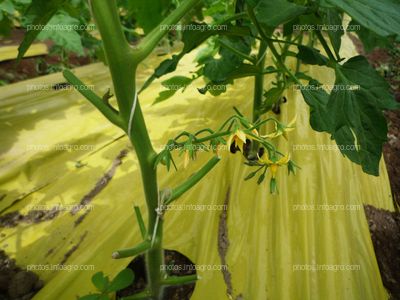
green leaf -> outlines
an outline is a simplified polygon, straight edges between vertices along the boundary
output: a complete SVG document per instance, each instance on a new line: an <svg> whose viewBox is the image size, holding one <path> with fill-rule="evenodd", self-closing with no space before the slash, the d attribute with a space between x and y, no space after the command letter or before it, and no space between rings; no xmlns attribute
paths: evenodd
<svg viewBox="0 0 400 300"><path fill-rule="evenodd" d="M389 87L385 80L370 66L365 58L361 56L350 58L343 66L338 65L336 68L336 77L335 88L332 92L327 107L328 111L334 116L331 131L333 138L340 137L340 141L345 144L352 144L358 148L358 156L357 159L354 151L350 156L348 152L341 152L355 162L360 164L365 172L372 175L379 176L379 164L382 152L382 147L387 138L387 125L382 110L399 108L389 91ZM352 86L360 88L355 89L351 89Z"/></svg>
<svg viewBox="0 0 400 300"><path fill-rule="evenodd" d="M53 27L47 27L51 30L45 30L41 32L38 36L38 40L46 40L50 39L57 45L62 47L68 51L74 52L79 55L84 55L84 50L82 45L81 38L77 31L73 30L71 26L79 26L80 22L76 19L69 16L65 14L60 13L53 16L47 25L50 26L55 26ZM68 28L68 30L63 29L58 31L57 27L64 28Z"/></svg>
<svg viewBox="0 0 400 300"><path fill-rule="evenodd" d="M182 76L174 76L162 82L162 85L167 88L171 89L171 87L178 90L181 89L185 89L193 80L193 79L188 77Z"/></svg>
<svg viewBox="0 0 400 300"><path fill-rule="evenodd" d="M234 79L237 79L245 77L254 76L261 73L260 72L259 68L253 65L243 63L233 68L224 70L220 73L216 73L221 77L216 77L218 81L211 81L203 88L198 89L201 94L205 94L208 92L214 96L217 96L225 92L226 92L226 86L228 83L232 83ZM274 68L268 67L262 71L266 74L276 72ZM217 72L219 70L212 70ZM211 69L207 71L212 71Z"/></svg>
<svg viewBox="0 0 400 300"><path fill-rule="evenodd" d="M9 36L11 32L11 30L13 26L12 20L7 17L4 16L0 21L0 36ZM0 16L2 16L1 13Z"/></svg>
<svg viewBox="0 0 400 300"><path fill-rule="evenodd" d="M127 287L131 284L133 283L134 278L134 274L132 270L127 268L123 270L119 273L117 275L111 282L111 283L108 288L108 292L113 292L118 291Z"/></svg>
<svg viewBox="0 0 400 300"><path fill-rule="evenodd" d="M257 181L257 184L260 184L264 181L265 177L265 173L262 173L259 177Z"/></svg>
<svg viewBox="0 0 400 300"><path fill-rule="evenodd" d="M382 145L386 141L387 129L386 121L382 113L382 109L393 109L399 107L388 91L388 85L376 72L363 57L359 56L351 59L342 66L338 65L336 69L336 78L335 87L330 96L321 89L302 88L302 95L311 108L310 124L316 130L331 133L343 155L347 156L353 162L361 165L364 172L373 175L379 175L379 164L382 152ZM314 81L308 87L317 85ZM351 88L359 85L358 89Z"/></svg>
<svg viewBox="0 0 400 300"><path fill-rule="evenodd" d="M301 45L299 46L298 47L298 51L299 51L296 56L298 58L304 62L304 63L314 65L318 65L322 66L323 65L327 65L328 61L329 61L328 58L322 55L319 50L306 46Z"/></svg>
<svg viewBox="0 0 400 300"><path fill-rule="evenodd" d="M375 33L361 25L353 19L349 24L350 29L351 28L358 28L354 26L359 26L359 29L352 31L355 32L363 44L365 52L369 52L373 50L373 49L377 47L382 48L389 48L393 45L392 44L388 38L381 37Z"/></svg>
<svg viewBox="0 0 400 300"><path fill-rule="evenodd" d="M95 286L100 292L104 292L106 289L108 285L108 278L104 276L103 272L96 272L92 277L92 282Z"/></svg>
<svg viewBox="0 0 400 300"><path fill-rule="evenodd" d="M15 8L13 3L9 0L4 0L4 1L0 3L0 11L5 12L10 15L13 15L15 11Z"/></svg>
<svg viewBox="0 0 400 300"><path fill-rule="evenodd" d="M358 152L357 143L355 136L351 129L348 127L342 127L335 131L335 132L333 136L332 137L336 142L339 147L340 151L353 162L358 164L362 163L360 161L360 157Z"/></svg>
<svg viewBox="0 0 400 300"><path fill-rule="evenodd" d="M254 9L256 17L259 22L271 27L276 27L281 24L289 21L306 12L307 11L307 7L300 5L284 0L273 0L275 1L267 0L260 0Z"/></svg>
<svg viewBox="0 0 400 300"><path fill-rule="evenodd" d="M205 62L204 71L203 75L213 82L220 83L224 82L228 80L230 74L236 70L243 63L243 58L238 55L230 49L225 47L221 47L219 53L219 58L210 58ZM228 37L224 36L219 38L226 44L240 52L247 55L251 52L251 44L253 39L249 37L244 38L242 37L232 36Z"/></svg>
<svg viewBox="0 0 400 300"><path fill-rule="evenodd" d="M332 45L334 49L335 53L339 53L340 48L341 44L341 38L344 33L344 32L341 26L343 22L342 18L342 14L338 10L330 8L323 10L323 14L322 19L325 26L327 26L327 32Z"/></svg>
<svg viewBox="0 0 400 300"><path fill-rule="evenodd" d="M88 294L90 295L86 295L78 298L78 300L101 300L102 294ZM108 297L107 298L108 300Z"/></svg>
<svg viewBox="0 0 400 300"><path fill-rule="evenodd" d="M328 113L327 106L329 99L329 95L326 91L321 88L319 83L314 80L310 81L309 85L302 88L301 92L306 102L310 107L310 123L313 129L320 132L324 131L329 132L332 124L331 118L331 114Z"/></svg>
<svg viewBox="0 0 400 300"><path fill-rule="evenodd" d="M176 92L176 90L163 90L165 91L161 91L153 103L153 105L166 100L173 96Z"/></svg>
<svg viewBox="0 0 400 300"><path fill-rule="evenodd" d="M295 164L290 160L289 161L287 165L288 171L288 175L292 174L295 175L296 175L296 168L297 168Z"/></svg>
<svg viewBox="0 0 400 300"><path fill-rule="evenodd" d="M254 171L248 174L244 179L245 181L249 180L255 176L259 171L260 170L255 170L257 171Z"/></svg>
<svg viewBox="0 0 400 300"><path fill-rule="evenodd" d="M393 0L382 0L378 1L374 0L326 0L348 14L355 20L363 26L382 36L398 35L400 31L400 5L399 1Z"/></svg>
<svg viewBox="0 0 400 300"><path fill-rule="evenodd" d="M154 80L162 76L175 71L179 61L183 58L185 54L189 53L200 45L210 37L219 34L224 35L241 36L245 36L249 35L250 30L246 27L234 26L228 25L228 27L224 29L210 29L213 27L208 27L206 23L192 23L189 25L196 26L202 26L205 30L184 31L182 37L182 42L185 44L182 50L178 55L174 55L170 58L165 60L157 67L152 75L147 79L145 83L141 89L141 91L148 87Z"/></svg>
<svg viewBox="0 0 400 300"><path fill-rule="evenodd" d="M33 16L33 21L31 25L35 26L39 26L46 25L50 21L53 16L64 4L67 0L54 0L50 1L46 0L33 0L31 4L26 11L26 15ZM41 31L39 30L29 30L25 35L23 40L20 45L18 49L18 53L17 62L19 62L22 58L32 43Z"/></svg>
<svg viewBox="0 0 400 300"><path fill-rule="evenodd" d="M272 109L273 105L278 103L281 100L284 89L283 87L273 87L265 93L264 92L264 96L265 100L263 101L261 109L261 113L264 113Z"/></svg>
<svg viewBox="0 0 400 300"><path fill-rule="evenodd" d="M398 109L400 105L395 101L393 96L390 91L390 86L368 62L366 58L362 56L357 56L350 59L343 65L336 68L336 75L340 82L349 83L354 85L358 85L361 87L361 91L368 96L364 101L368 102L372 105L380 109ZM355 90L351 92L358 95L360 90Z"/></svg>
<svg viewBox="0 0 400 300"><path fill-rule="evenodd" d="M157 27L168 13L171 8L172 0L152 0L150 5L148 0L128 0L123 3L128 13L128 17L136 20L139 26L139 27L143 28L145 35L153 29Z"/></svg>
<svg viewBox="0 0 400 300"><path fill-rule="evenodd" d="M171 97L179 90L185 90L185 89L194 79L183 76L174 76L162 82L162 85L168 89L164 91L161 91L156 99L153 104L155 104L166 100Z"/></svg>
<svg viewBox="0 0 400 300"><path fill-rule="evenodd" d="M389 86L383 78L370 66L365 58L361 56L355 56L342 65L337 64L335 68L336 80L334 88L330 96L323 90L301 89L305 100L311 106L311 126L318 131L325 131L331 134L339 147L340 151L352 161L361 165L364 172L373 175L379 175L379 164L382 153L382 147L387 138L387 125L382 110L387 109L398 109L400 105L395 101L389 90ZM316 82L310 82L310 86L316 86Z"/></svg>

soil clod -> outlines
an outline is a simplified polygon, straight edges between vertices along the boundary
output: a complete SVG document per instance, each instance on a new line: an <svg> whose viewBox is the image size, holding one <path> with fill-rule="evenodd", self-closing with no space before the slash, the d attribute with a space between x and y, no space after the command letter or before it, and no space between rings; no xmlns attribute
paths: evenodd
<svg viewBox="0 0 400 300"><path fill-rule="evenodd" d="M15 260L8 257L5 252L0 250L0 299L5 300L27 300L32 299L35 294L42 288L44 284L42 280L39 279L38 275L30 271L23 270L23 269L17 266Z"/></svg>
<svg viewBox="0 0 400 300"><path fill-rule="evenodd" d="M382 209L378 209L369 205L365 205L364 207L369 226L370 231L383 283L386 288L391 295L391 300L400 299L400 213L387 211Z"/></svg>

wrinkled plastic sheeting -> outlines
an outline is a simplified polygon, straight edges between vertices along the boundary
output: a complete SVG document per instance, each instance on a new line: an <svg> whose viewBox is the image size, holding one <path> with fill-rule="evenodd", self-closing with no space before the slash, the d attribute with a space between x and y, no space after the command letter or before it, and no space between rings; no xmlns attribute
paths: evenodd
<svg viewBox="0 0 400 300"><path fill-rule="evenodd" d="M14 45L10 45L12 46L1 46L0 49L0 62L8 60L13 60L17 58L18 52L18 46ZM42 43L34 43L36 44L32 44L25 54L24 57L30 57L44 55L48 53L48 49L46 44Z"/></svg>
<svg viewBox="0 0 400 300"><path fill-rule="evenodd" d="M297 175L288 177L286 170L280 169L277 174L279 195L270 195L268 181L258 186L254 180L242 180L251 170L240 155L223 154L223 160L198 185L178 200L176 204L228 204L226 224L220 221L221 210L173 210L166 213L165 248L180 251L198 265L201 278L197 283L192 299L228 300L227 288L233 299L387 299L387 294L382 284L362 204L369 204L393 210L387 173L382 160L379 177L365 175L360 168L343 157L338 150L301 150L303 145L335 145L327 134L314 132L309 126L309 110L299 91L291 90L287 94L288 104L284 104L279 119L287 123L297 113L296 129L289 135L289 141L276 139L280 149L291 152L292 158L302 167ZM21 265L42 264L94 265L94 270L58 271L37 271L46 284L34 299L74 299L95 290L89 278L96 272L102 271L112 277L128 264L132 259L111 260L113 250L134 246L141 239L133 211L133 204L145 211L141 181L134 152L121 131L111 125L75 91L27 91L27 86L44 83L50 85L65 81L59 73L7 86L0 89L1 146L0 189L2 214L17 210L24 215L36 205L76 205L91 191L102 176L113 167L116 171L109 183L89 202L94 207L84 216L84 210L75 215L65 210L52 220L35 224L21 223L14 228L2 228L1 247ZM152 102L162 89L158 81L143 93L140 98L151 137L158 151L171 137L184 130L193 131L205 127L216 128L233 113L232 107L236 106L245 114L250 115L253 80L239 80L219 97L199 95L196 86L187 88L183 94L179 91L168 101L152 106ZM76 74L88 85L95 85L97 94L103 95L111 85L107 69L101 63L75 69ZM159 175L161 188L173 187L189 176L211 157L210 153L200 153L197 159L185 170L167 172L162 170ZM220 234L228 235L229 244L225 258L232 281L227 284L222 273L218 239ZM322 82L333 83L334 75L327 68L311 67L308 74ZM358 270L295 270L307 265L352 265ZM153 57L142 65L137 78L140 86L157 63ZM189 56L180 65L176 74L187 75L193 68L193 56ZM130 151L119 166L115 159L123 149ZM302 210L305 206L330 205L331 209ZM82 145L79 150L59 151L64 145ZM341 210L340 205L354 205L360 209ZM354 55L349 46L343 57ZM182 168L182 160L177 158L178 166ZM269 75L266 81L273 81Z"/></svg>

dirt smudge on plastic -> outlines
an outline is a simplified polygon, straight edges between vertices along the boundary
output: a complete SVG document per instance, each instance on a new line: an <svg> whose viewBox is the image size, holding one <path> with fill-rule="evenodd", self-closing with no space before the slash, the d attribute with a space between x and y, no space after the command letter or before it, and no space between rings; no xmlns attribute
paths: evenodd
<svg viewBox="0 0 400 300"><path fill-rule="evenodd" d="M22 223L34 224L54 219L60 212L56 207L50 210L30 210L25 216L18 211L11 212L0 216L0 227L5 227L10 228L15 227Z"/></svg>
<svg viewBox="0 0 400 300"><path fill-rule="evenodd" d="M85 206L89 204L93 199L95 197L106 187L113 177L118 166L122 164L122 160L127 156L128 150L124 148L117 156L113 161L112 165L108 171L98 180L93 188L85 195L83 197L78 205L74 206L71 210L71 214L74 215L78 212ZM82 216L75 221L75 226L81 223L84 217ZM88 214L86 213L83 215L85 216Z"/></svg>
<svg viewBox="0 0 400 300"><path fill-rule="evenodd" d="M80 238L77 244L76 244L69 250L65 253L63 258L61 262L60 261L60 265L64 265L65 263L68 259L79 247L86 237L88 233L88 231L85 231L83 235Z"/></svg>
<svg viewBox="0 0 400 300"><path fill-rule="evenodd" d="M221 261L222 266L221 271L227 288L226 292L229 298L237 300L243 300L243 296L240 294L234 298L233 293L232 276L229 270L226 258L230 244L228 232L228 211L230 195L230 187L229 187L226 194L223 207L224 208L220 215L219 219L218 232L218 251Z"/></svg>

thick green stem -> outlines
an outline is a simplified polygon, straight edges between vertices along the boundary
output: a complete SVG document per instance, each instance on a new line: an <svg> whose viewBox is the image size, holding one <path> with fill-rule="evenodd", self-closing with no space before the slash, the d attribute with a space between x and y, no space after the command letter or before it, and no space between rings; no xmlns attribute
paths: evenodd
<svg viewBox="0 0 400 300"><path fill-rule="evenodd" d="M175 23L190 10L192 6L201 0L186 0L171 14L163 21L159 28L155 28L140 44L137 48L132 48L126 40L120 23L118 11L115 0L91 0L92 13L102 38L105 53L111 74L120 114L125 130L128 135L137 155L140 167L146 202L148 210L148 236L152 234L151 248L147 250L145 259L148 278L148 288L152 299L161 299L162 295L161 281L165 273L161 267L164 263L164 258L162 246L162 238L163 226L162 217L157 215L158 199L157 171L154 167L156 156L149 137L140 105L137 96L135 77L138 64L148 56L168 30L159 30L163 27L167 28Z"/></svg>
<svg viewBox="0 0 400 300"><path fill-rule="evenodd" d="M119 20L119 16L116 4L114 0L91 0L92 12L101 35L107 60L110 70L120 113L126 124L129 118L130 109L134 99L135 93L135 75L138 62L131 59L131 48L126 40ZM136 110L140 110L139 106Z"/></svg>
<svg viewBox="0 0 400 300"><path fill-rule="evenodd" d="M267 47L266 43L263 41L261 41L257 58L257 67L260 71L260 74L256 75L255 78L254 88L253 107L253 122L254 122L258 121L261 115L260 106L261 108L263 98L264 90L264 74L262 74L262 72L264 68L266 55L265 54Z"/></svg>
<svg viewBox="0 0 400 300"><path fill-rule="evenodd" d="M162 285L162 280L166 275L163 266L165 265L164 258L164 252L162 247L163 231L163 222L162 218L155 216L153 227L156 231L151 238L153 238L152 242L152 246L146 254L146 269L148 281L148 287L151 292L153 297L152 299L162 299L163 290ZM153 214L150 210L148 214Z"/></svg>
<svg viewBox="0 0 400 300"><path fill-rule="evenodd" d="M132 106L135 98L136 90L135 78L137 65L139 61L134 60L131 55L132 51L124 36L119 20L119 17L115 1L92 0L92 11L102 38L105 52L111 73L120 113L126 125L130 124ZM157 176L156 171L153 166L156 155L151 143L147 130L139 102L137 101L132 121L131 131L127 133L135 149L138 159L141 171L142 179L148 211L148 230L154 229L157 217L156 210L158 203L158 195ZM159 297L161 292L160 279L160 267L163 263L163 253L161 241L161 235L146 254L146 263L148 271L148 279L149 287L152 292L155 299Z"/></svg>

